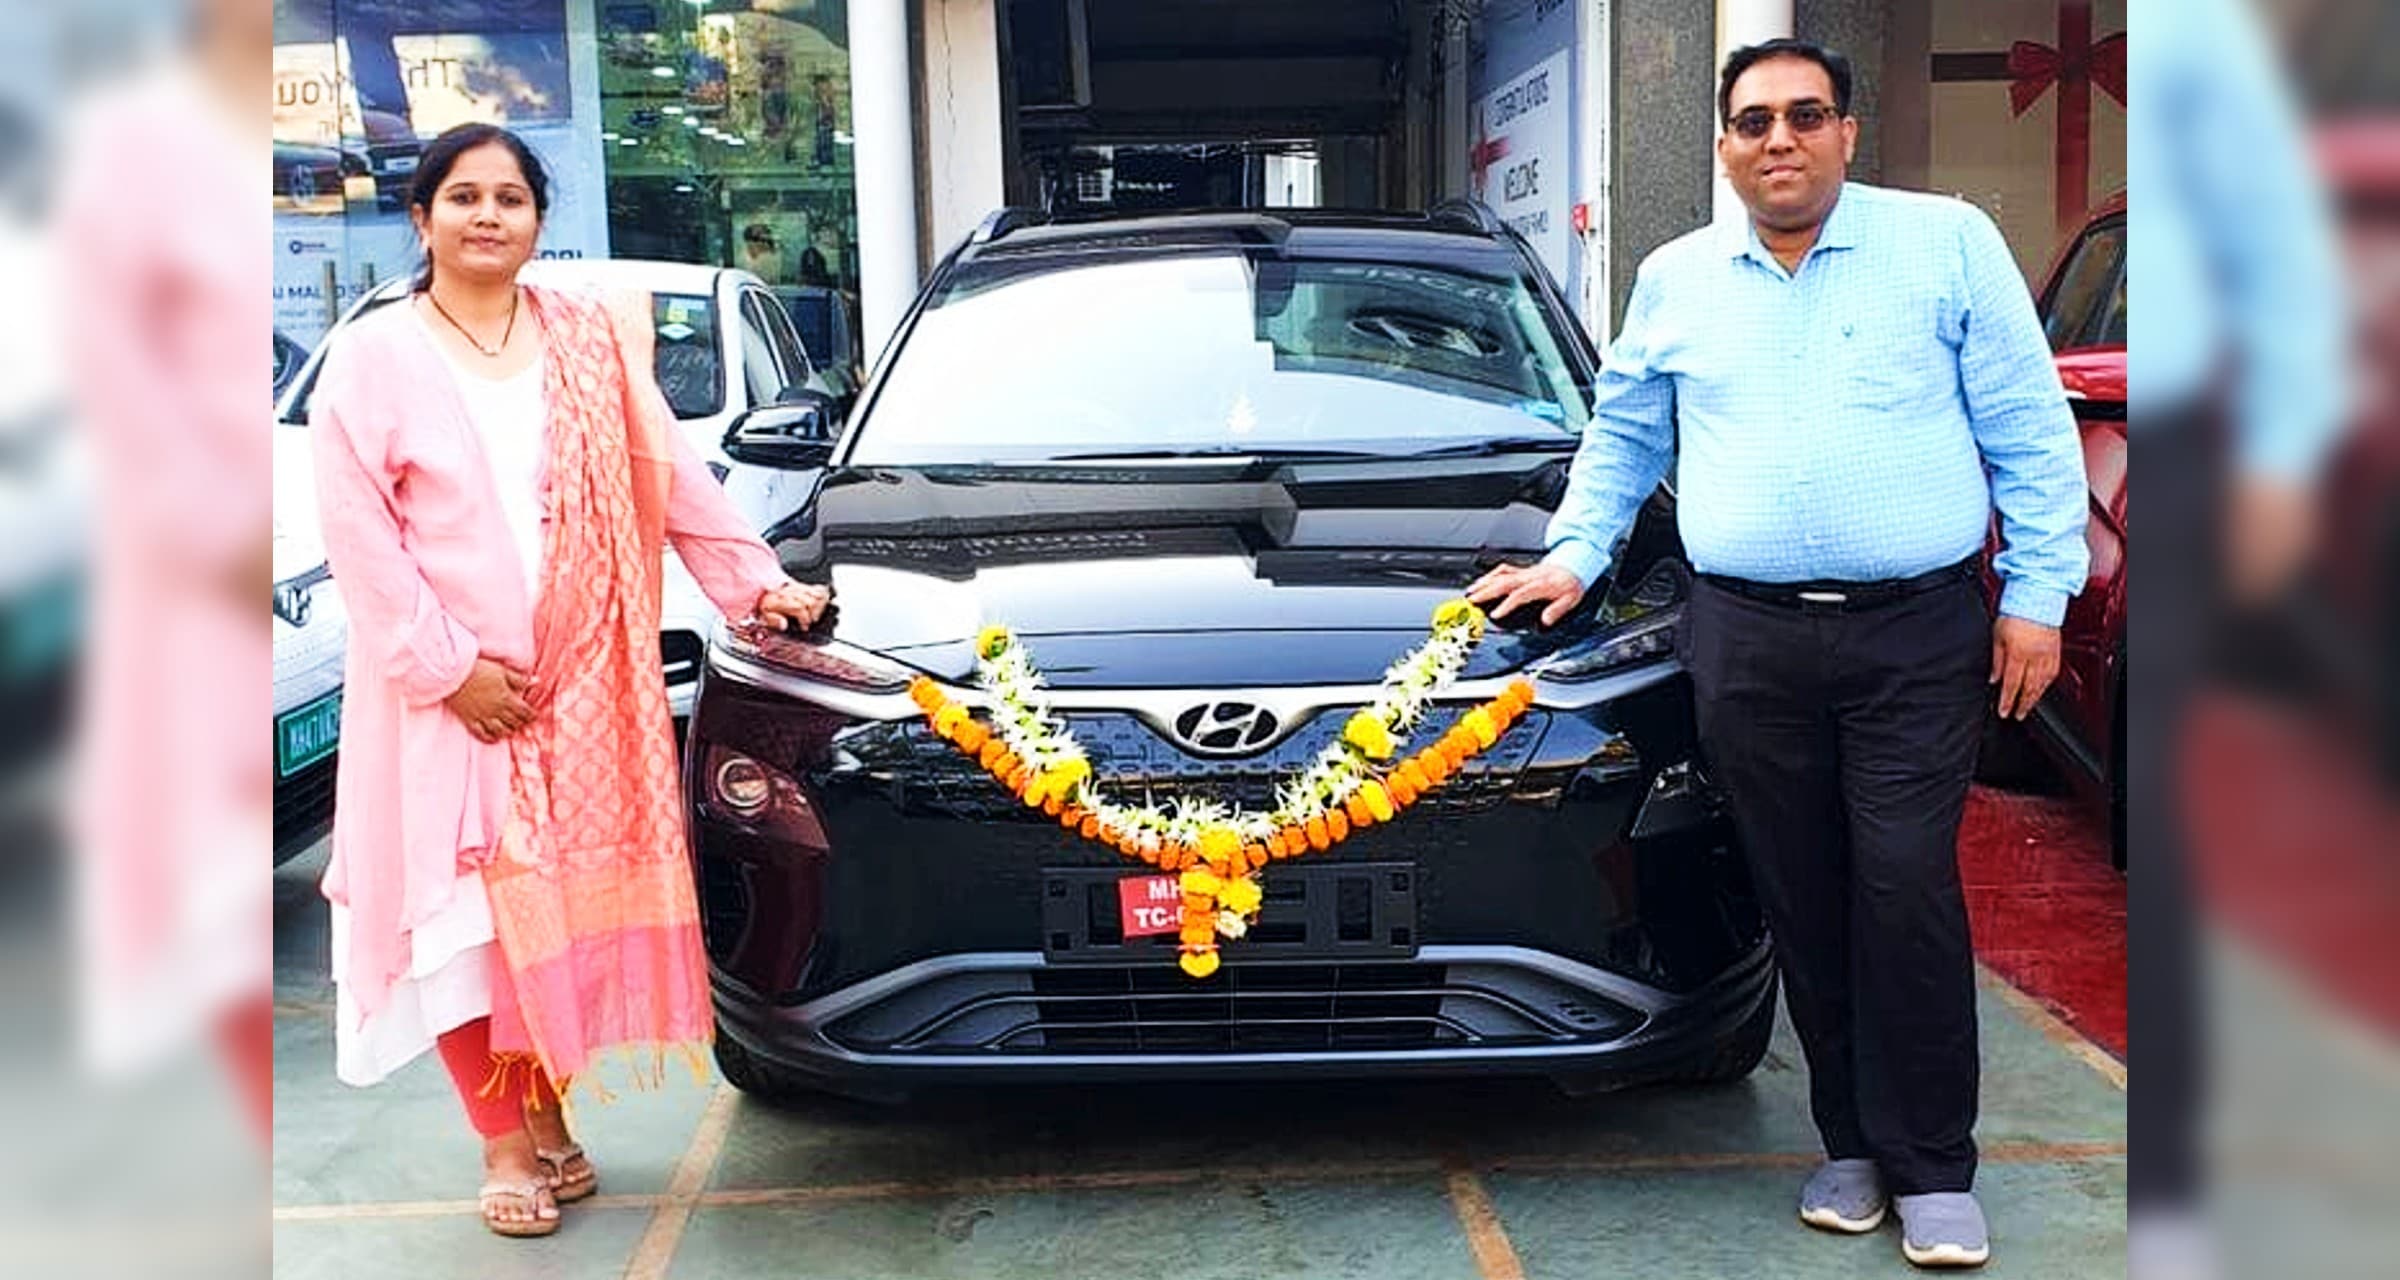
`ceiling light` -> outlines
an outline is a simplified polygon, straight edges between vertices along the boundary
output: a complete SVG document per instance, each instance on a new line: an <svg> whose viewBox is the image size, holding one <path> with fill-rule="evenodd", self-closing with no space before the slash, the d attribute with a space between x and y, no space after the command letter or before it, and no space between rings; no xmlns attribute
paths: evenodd
<svg viewBox="0 0 2400 1280"><path fill-rule="evenodd" d="M746 145L746 139L742 137L733 135L722 135L721 139L726 145L738 147Z"/></svg>
<svg viewBox="0 0 2400 1280"><path fill-rule="evenodd" d="M600 136L604 142L611 142L618 141L621 135L613 131L603 131Z"/></svg>
<svg viewBox="0 0 2400 1280"><path fill-rule="evenodd" d="M619 139L619 145L626 147L630 147L638 145L637 139L629 137Z"/></svg>
<svg viewBox="0 0 2400 1280"><path fill-rule="evenodd" d="M676 68L666 65L654 65L651 69L651 75L657 78L665 79L674 78L677 74Z"/></svg>
<svg viewBox="0 0 2400 1280"><path fill-rule="evenodd" d="M666 105L659 109L663 115L672 116L680 116L684 114L684 107L677 105Z"/></svg>

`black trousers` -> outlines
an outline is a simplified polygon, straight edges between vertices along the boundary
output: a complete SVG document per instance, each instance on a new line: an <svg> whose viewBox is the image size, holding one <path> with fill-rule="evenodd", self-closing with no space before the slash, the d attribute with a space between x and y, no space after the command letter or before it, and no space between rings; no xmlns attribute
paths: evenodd
<svg viewBox="0 0 2400 1280"><path fill-rule="evenodd" d="M2129 621L2128 668L2140 670L2140 687L2128 701L2128 1042L2141 1048L2142 1086L2128 1092L2128 1203L2133 1212L2194 1210L2204 1183L2197 1131L2207 1085L2199 939L2190 879L2188 833L2174 776L2190 704L2209 676L2209 641L2226 623L2220 550L2227 490L2223 426L2214 408L2202 406L2146 420L2137 434L2144 478L2144 546L2161 549L2145 558L2138 623Z"/></svg>
<svg viewBox="0 0 2400 1280"><path fill-rule="evenodd" d="M1971 1190L1980 1062L1972 952L1956 860L1956 842L1990 691L1991 620L1977 583L1963 577L1913 596L1850 612L1798 609L1743 597L1703 581L1694 585L1687 642L1704 760L1726 793L1770 929L1790 1012L1809 1066L1812 1113L1830 1158L1874 1158L1893 1194Z"/></svg>

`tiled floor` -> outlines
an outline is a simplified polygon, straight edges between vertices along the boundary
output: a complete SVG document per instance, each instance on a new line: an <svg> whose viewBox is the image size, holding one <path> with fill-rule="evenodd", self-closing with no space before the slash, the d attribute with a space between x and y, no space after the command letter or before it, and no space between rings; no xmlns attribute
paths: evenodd
<svg viewBox="0 0 2400 1280"><path fill-rule="evenodd" d="M565 1229L546 1241L504 1241L484 1233L473 1215L477 1147L435 1062L422 1060L380 1089L352 1091L333 1082L323 913L305 860L279 874L276 1273L296 1277L737 1277L1038 1277L1042 1280L1318 1277L1903 1276L1895 1229L1855 1240L1811 1233L1792 1218L1791 1195L1815 1157L1796 1045L1782 1026L1767 1062L1743 1084L1567 1100L1539 1082L1217 1086L1199 1094L1133 1087L968 1093L898 1111L831 1101L777 1111L689 1079L580 1111L579 1122L603 1172L603 1197L569 1209ZM2123 1273L2124 1094L2055 1021L1988 978L1983 992L1985 1193L1998 1252L1990 1276L2106 1277Z"/></svg>

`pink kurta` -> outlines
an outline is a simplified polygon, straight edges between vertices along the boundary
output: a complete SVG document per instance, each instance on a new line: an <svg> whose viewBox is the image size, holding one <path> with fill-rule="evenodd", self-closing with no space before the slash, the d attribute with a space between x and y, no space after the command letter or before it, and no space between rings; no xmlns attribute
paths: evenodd
<svg viewBox="0 0 2400 1280"><path fill-rule="evenodd" d="M460 871L481 862L497 844L510 804L510 762L505 745L480 743L444 704L481 655L529 672L535 664L532 604L493 478L443 355L404 305L391 305L363 317L334 336L312 402L324 539L351 621L333 850L323 892L350 912L349 951L340 965L363 1017L373 1017L410 963L410 935L449 902ZM701 587L730 618L748 617L762 593L785 580L774 555L747 526L689 444L672 431L676 462L666 507L666 536Z"/></svg>

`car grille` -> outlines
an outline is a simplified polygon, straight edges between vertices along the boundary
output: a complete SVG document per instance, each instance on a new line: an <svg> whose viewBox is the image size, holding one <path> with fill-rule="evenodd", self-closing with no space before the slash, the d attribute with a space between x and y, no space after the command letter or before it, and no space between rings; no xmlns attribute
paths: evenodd
<svg viewBox="0 0 2400 1280"><path fill-rule="evenodd" d="M1198 983L1167 963L951 973L933 977L835 1020L827 1032L838 1043L861 1052L937 1055L1190 1055L1305 1052L1328 1053L1558 1044L1613 1035L1636 1020L1632 1013L1534 972L1486 964L1324 963L1229 965L1210 980Z"/></svg>
<svg viewBox="0 0 2400 1280"><path fill-rule="evenodd" d="M1273 809L1277 786L1299 775L1318 752L1335 739L1354 708L1327 708L1269 751L1242 759L1210 759L1187 753L1132 713L1070 713L1062 716L1092 760L1095 780L1121 802L1171 802L1177 795L1194 793L1256 811ZM842 744L873 771L894 781L917 803L969 820L1032 817L975 763L917 722L847 738ZM1509 798L1547 728L1548 714L1537 709L1526 714L1503 738L1420 802L1416 812L1437 817L1455 817L1487 810ZM1434 708L1411 742L1432 743L1465 708Z"/></svg>
<svg viewBox="0 0 2400 1280"><path fill-rule="evenodd" d="M320 838L330 825L333 814L336 771L338 758L338 752L314 762L276 783L274 790L275 855L279 859Z"/></svg>

